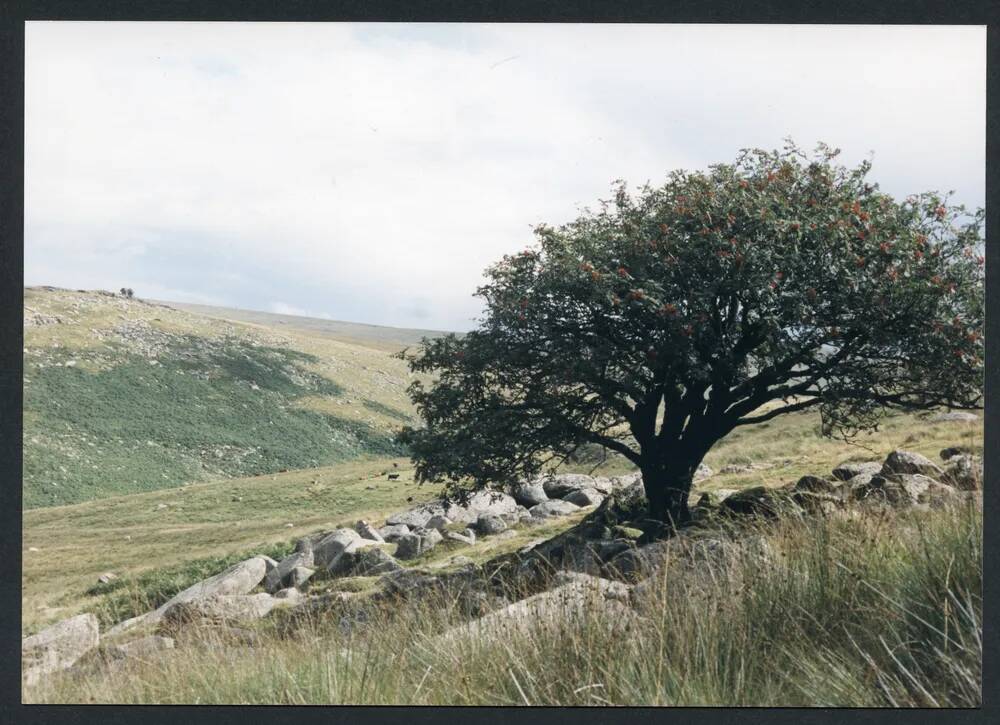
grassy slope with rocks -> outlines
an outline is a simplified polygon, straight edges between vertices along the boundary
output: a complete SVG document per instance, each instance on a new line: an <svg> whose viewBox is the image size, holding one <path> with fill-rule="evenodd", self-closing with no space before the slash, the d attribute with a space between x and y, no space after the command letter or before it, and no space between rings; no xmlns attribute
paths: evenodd
<svg viewBox="0 0 1000 725"><path fill-rule="evenodd" d="M765 540L774 557L766 563L739 547L685 575L654 577L633 602L640 614L624 624L617 611L595 606L560 622L510 634L474 630L442 646L437 638L461 619L451 598L432 595L412 600L390 613L376 610L360 626L343 629L337 616L312 618L289 630L266 618L254 627L257 646L233 648L208 630L197 632L160 657L86 675L55 677L25 696L32 702L283 704L806 706L895 707L977 706L981 704L982 618L982 510L976 505L959 508L804 520L792 518L764 525L750 524L739 533Z"/></svg>
<svg viewBox="0 0 1000 725"><path fill-rule="evenodd" d="M29 509L173 487L189 482L255 475L325 465L362 456L399 455L391 433L413 414L405 390L410 373L384 349L395 345L384 337L372 348L314 336L209 318L158 305L106 295L34 288L25 290L24 463L24 507Z"/></svg>

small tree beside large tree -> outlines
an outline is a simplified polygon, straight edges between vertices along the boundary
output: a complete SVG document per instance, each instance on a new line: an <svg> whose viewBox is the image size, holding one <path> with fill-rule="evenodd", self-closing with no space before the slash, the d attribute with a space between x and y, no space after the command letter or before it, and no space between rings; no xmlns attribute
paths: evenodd
<svg viewBox="0 0 1000 725"><path fill-rule="evenodd" d="M869 162L849 169L833 162L837 152L822 144L811 157L790 144L780 151L744 150L732 164L717 164L705 172L673 172L664 186L644 186L633 195L620 182L613 199L564 226L536 228L537 244L490 267L478 294L486 304L479 327L466 335L424 340L418 353L407 356L413 371L435 375L432 384L413 383L410 392L425 425L403 430L399 438L410 447L419 481L446 481L452 495L491 484L513 485L585 444L597 443L624 456L640 469L651 518L674 524L686 521L694 471L713 445L737 427L764 422L789 412L818 409L824 434L847 437L875 428L889 409L976 408L981 406L983 362L983 210L969 212L932 192L898 201L867 180Z"/></svg>

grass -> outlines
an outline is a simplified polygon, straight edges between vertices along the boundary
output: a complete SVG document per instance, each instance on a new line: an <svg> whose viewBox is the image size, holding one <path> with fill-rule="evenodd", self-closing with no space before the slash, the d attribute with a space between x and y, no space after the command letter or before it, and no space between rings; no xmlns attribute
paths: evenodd
<svg viewBox="0 0 1000 725"><path fill-rule="evenodd" d="M790 519L741 533L765 538L773 555L767 562L735 547L722 558L689 570L669 563L637 599L640 615L628 621L599 606L588 608L582 616L502 636L482 631L441 647L434 639L458 619L453 600L431 597L394 610L372 609L366 621L345 629L338 614L317 618L292 631L262 623L257 648L231 648L203 638L163 658L108 672L59 677L27 695L35 702L483 705L900 706L976 706L981 703L982 559L982 515L977 506L944 510L810 520Z"/></svg>

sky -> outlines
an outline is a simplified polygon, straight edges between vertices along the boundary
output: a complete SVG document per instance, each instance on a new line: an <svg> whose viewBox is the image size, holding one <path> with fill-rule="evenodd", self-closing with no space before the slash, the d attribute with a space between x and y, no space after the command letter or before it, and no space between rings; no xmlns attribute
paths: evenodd
<svg viewBox="0 0 1000 725"><path fill-rule="evenodd" d="M25 204L25 284L87 289L133 288L137 296L405 327L463 331L474 327L482 305L473 295L488 265L531 244L534 225L570 222L582 208L609 197L613 180L660 183L675 168L695 169L733 160L741 147L779 148L786 136L810 150L820 140L840 148L845 164L872 158L872 179L899 198L922 190L955 191L954 202L985 205L985 28L968 26L586 25L28 22L26 31Z"/></svg>

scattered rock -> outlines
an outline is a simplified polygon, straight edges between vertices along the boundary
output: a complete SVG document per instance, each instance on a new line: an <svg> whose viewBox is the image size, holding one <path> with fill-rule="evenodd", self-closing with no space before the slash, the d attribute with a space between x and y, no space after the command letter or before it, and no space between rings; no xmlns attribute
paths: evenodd
<svg viewBox="0 0 1000 725"><path fill-rule="evenodd" d="M387 518L387 525L405 524L411 527L424 527L432 516L441 514L458 523L472 523L483 513L499 515L516 510L517 504L513 497L498 491L483 490L472 493L464 503L437 501L426 503L404 512L397 513Z"/></svg>
<svg viewBox="0 0 1000 725"><path fill-rule="evenodd" d="M552 500L536 505L529 510L533 518L542 519L566 515L574 512L579 511L580 507L568 501L562 500Z"/></svg>
<svg viewBox="0 0 1000 725"><path fill-rule="evenodd" d="M404 568L398 571L389 573L381 577L380 582L387 596L407 598L417 593L440 589L441 583L439 578L423 570L415 568Z"/></svg>
<svg viewBox="0 0 1000 725"><path fill-rule="evenodd" d="M454 532L445 532L444 535L445 540L458 542L458 543L466 545L473 545L476 541L474 532L470 528L465 530L473 535L471 536Z"/></svg>
<svg viewBox="0 0 1000 725"><path fill-rule="evenodd" d="M22 675L26 685L36 685L45 675L70 668L84 655L96 648L99 642L99 624L95 615L87 613L64 620L22 640Z"/></svg>
<svg viewBox="0 0 1000 725"><path fill-rule="evenodd" d="M603 496L611 495L615 489L615 485L612 478L606 477L594 476L591 488L592 488Z"/></svg>
<svg viewBox="0 0 1000 725"><path fill-rule="evenodd" d="M947 461L956 456L964 454L973 455L975 450L967 446L955 446L942 449L940 452L940 456L942 460Z"/></svg>
<svg viewBox="0 0 1000 725"><path fill-rule="evenodd" d="M797 492L802 492L832 494L837 488L837 484L827 479L817 477L815 476L807 475L800 478L794 485L793 490Z"/></svg>
<svg viewBox="0 0 1000 725"><path fill-rule="evenodd" d="M429 518L425 525L426 528L431 529L441 530L453 523L451 519L441 514L435 514Z"/></svg>
<svg viewBox="0 0 1000 725"><path fill-rule="evenodd" d="M513 497L517 503L529 508L549 500L541 481L534 481L520 484L513 491Z"/></svg>
<svg viewBox="0 0 1000 725"><path fill-rule="evenodd" d="M381 528L378 531L385 542L396 542L402 536L410 533L410 528L404 524L397 524L395 525L388 525Z"/></svg>
<svg viewBox="0 0 1000 725"><path fill-rule="evenodd" d="M970 423L979 421L979 417L974 413L959 411L953 411L936 415L930 418L930 422L934 423L941 422L966 422Z"/></svg>
<svg viewBox="0 0 1000 725"><path fill-rule="evenodd" d="M857 486L852 486L850 494L852 499L865 503L886 504L897 507L901 506L912 505L926 501L930 484L936 483L933 479L921 474L904 474L875 475L867 482Z"/></svg>
<svg viewBox="0 0 1000 725"><path fill-rule="evenodd" d="M272 593L289 586L295 586L291 580L293 571L297 568L309 568L314 566L314 552L306 551L292 554L284 559L267 573L264 580L264 587L267 592Z"/></svg>
<svg viewBox="0 0 1000 725"><path fill-rule="evenodd" d="M868 484L875 476L880 474L877 472L873 473L869 470L857 474L843 483L840 492L846 492L846 498L853 499L854 497L851 492L861 486Z"/></svg>
<svg viewBox="0 0 1000 725"><path fill-rule="evenodd" d="M329 532L323 532L319 534L316 534L297 540L295 546L294 553L302 553L307 552L311 554L314 550L315 544L327 536Z"/></svg>
<svg viewBox="0 0 1000 725"><path fill-rule="evenodd" d="M627 605L630 589L621 583L582 574L565 572L557 577L555 588L514 603L446 632L434 640L437 647L447 647L468 637L475 639L483 637L493 640L506 637L538 627L558 627L563 626L580 627L597 613L610 615L609 621L615 626L625 626L635 618L635 614Z"/></svg>
<svg viewBox="0 0 1000 725"><path fill-rule="evenodd" d="M266 575L267 565L263 557L253 557L230 567L219 574L197 583L177 594L156 610L129 619L114 626L108 631L108 635L116 635L144 623L154 624L162 619L166 611L175 605L213 596L244 595L259 585Z"/></svg>
<svg viewBox="0 0 1000 725"><path fill-rule="evenodd" d="M714 475L714 471L709 467L703 463L700 463L694 473L693 480L695 482L701 481Z"/></svg>
<svg viewBox="0 0 1000 725"><path fill-rule="evenodd" d="M102 584L106 584L118 578L116 574L112 572L105 572L98 576L97 581Z"/></svg>
<svg viewBox="0 0 1000 725"><path fill-rule="evenodd" d="M495 535L507 530L507 525L500 516L488 514L482 514L477 520L475 526L476 531L481 535Z"/></svg>
<svg viewBox="0 0 1000 725"><path fill-rule="evenodd" d="M378 543L385 543L383 536L375 529L371 525L368 521L362 520L355 523L355 530L362 538L374 541Z"/></svg>
<svg viewBox="0 0 1000 725"><path fill-rule="evenodd" d="M562 474L550 474L541 478L544 493L551 499L561 499L574 491L585 488L594 489L596 482L594 477L582 474L566 473Z"/></svg>
<svg viewBox="0 0 1000 725"><path fill-rule="evenodd" d="M314 560L316 565L320 567L327 567L337 556L350 547L358 545L365 540L353 529L341 528L329 534L314 546Z"/></svg>
<svg viewBox="0 0 1000 725"><path fill-rule="evenodd" d="M277 592L273 595L275 599L284 600L289 604L295 605L301 600L303 595L301 593L296 587L288 587Z"/></svg>
<svg viewBox="0 0 1000 725"><path fill-rule="evenodd" d="M303 566L298 566L293 568L288 577L288 582L291 587L300 588L314 575L315 570L311 568Z"/></svg>
<svg viewBox="0 0 1000 725"><path fill-rule="evenodd" d="M616 477L610 478L614 492L619 493L638 487L641 492L642 488L642 475L640 471L635 472Z"/></svg>
<svg viewBox="0 0 1000 725"><path fill-rule="evenodd" d="M581 507L597 506L604 500L605 496L593 488L581 488L570 492L562 499Z"/></svg>
<svg viewBox="0 0 1000 725"><path fill-rule="evenodd" d="M778 564L776 555L765 536L751 535L735 540L710 536L681 536L645 547L658 546L644 559L644 566L634 575L641 579L632 589L632 603L642 611L647 606L649 593L665 586L671 588L683 587L689 594L702 595L712 591L712 587L705 585L720 578L738 581L747 573L752 577L753 568L773 569ZM654 597L653 602L663 601Z"/></svg>
<svg viewBox="0 0 1000 725"><path fill-rule="evenodd" d="M984 473L983 460L968 454L958 454L949 458L946 463L941 480L948 483L961 490L972 491L981 489Z"/></svg>
<svg viewBox="0 0 1000 725"><path fill-rule="evenodd" d="M882 468L882 463L875 461L869 461L867 462L845 462L840 464L832 470L832 475L837 479L843 481L847 481L861 474L869 474L874 475L879 473Z"/></svg>
<svg viewBox="0 0 1000 725"><path fill-rule="evenodd" d="M957 504L966 500L964 492L952 486L935 481L930 481L925 491L918 498L919 503L928 505L932 508L941 508Z"/></svg>
<svg viewBox="0 0 1000 725"><path fill-rule="evenodd" d="M721 509L735 514L773 517L783 512L794 512L797 508L786 491L779 489L762 486L757 486L742 490L725 498L721 504Z"/></svg>
<svg viewBox="0 0 1000 725"><path fill-rule="evenodd" d="M261 593L253 595L215 595L185 602L178 602L166 609L160 625L168 630L194 622L231 623L239 623L250 622L264 617L275 607L276 601L270 594Z"/></svg>
<svg viewBox="0 0 1000 725"><path fill-rule="evenodd" d="M437 529L428 529L409 533L399 538L397 542L396 558L404 560L416 558L436 546L444 538Z"/></svg>
<svg viewBox="0 0 1000 725"><path fill-rule="evenodd" d="M672 540L665 540L651 543L641 547L628 549L610 559L607 566L609 573L617 578L633 581L637 581L651 575L662 564L663 560L677 544Z"/></svg>
<svg viewBox="0 0 1000 725"><path fill-rule="evenodd" d="M370 547L354 551L345 551L330 566L331 573L352 576L371 576L389 573L403 569L398 561L380 547Z"/></svg>
<svg viewBox="0 0 1000 725"><path fill-rule="evenodd" d="M113 659L147 659L161 652L174 649L175 643L173 638L157 635L152 635L110 647L108 653Z"/></svg>
<svg viewBox="0 0 1000 725"><path fill-rule="evenodd" d="M811 514L830 515L844 506L843 498L832 491L830 492L803 490L795 490L792 494L792 500L807 513Z"/></svg>
<svg viewBox="0 0 1000 725"><path fill-rule="evenodd" d="M897 450L890 453L883 464L881 471L882 476L890 474L919 474L933 478L939 478L943 473L942 469L921 454L908 451Z"/></svg>

